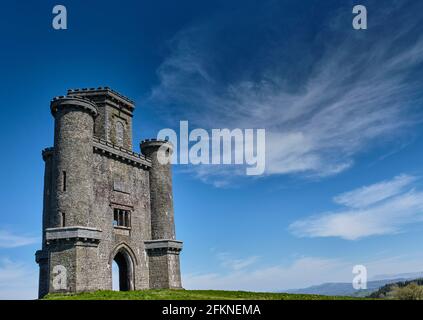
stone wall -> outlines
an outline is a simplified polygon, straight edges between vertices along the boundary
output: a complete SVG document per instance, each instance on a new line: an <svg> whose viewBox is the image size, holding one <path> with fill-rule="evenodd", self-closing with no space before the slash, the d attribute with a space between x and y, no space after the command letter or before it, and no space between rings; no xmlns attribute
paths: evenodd
<svg viewBox="0 0 423 320"><path fill-rule="evenodd" d="M103 267L99 275L111 290L111 265L113 254L119 246L124 245L124 249L130 252L134 256L135 280L135 289L149 288L148 272L148 263L144 246L144 240L151 239L150 212L149 172L145 169L130 165L99 153L95 153L93 165L94 171L94 201L97 205L93 208L92 221L102 230L103 238L99 245L99 264ZM114 207L130 210L130 229L113 227L113 211Z"/></svg>

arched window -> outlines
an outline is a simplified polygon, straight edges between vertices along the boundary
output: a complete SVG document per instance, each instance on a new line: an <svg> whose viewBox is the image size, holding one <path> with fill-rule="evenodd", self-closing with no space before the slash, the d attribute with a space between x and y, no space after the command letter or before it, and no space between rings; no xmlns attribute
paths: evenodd
<svg viewBox="0 0 423 320"><path fill-rule="evenodd" d="M116 129L115 127L116 135L116 144L119 146L123 146L124 138L124 125L122 122L118 121L116 123Z"/></svg>

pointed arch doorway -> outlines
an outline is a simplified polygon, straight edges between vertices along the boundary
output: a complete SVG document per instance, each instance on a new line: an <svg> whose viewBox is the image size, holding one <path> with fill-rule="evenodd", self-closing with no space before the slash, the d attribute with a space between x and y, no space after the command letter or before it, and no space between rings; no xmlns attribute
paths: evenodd
<svg viewBox="0 0 423 320"><path fill-rule="evenodd" d="M125 246L119 246L115 251L113 256L111 265L115 262L117 267L116 269L112 267L112 283L116 284L117 288L113 288L120 291L125 291L134 290L134 263L131 255L128 250Z"/></svg>

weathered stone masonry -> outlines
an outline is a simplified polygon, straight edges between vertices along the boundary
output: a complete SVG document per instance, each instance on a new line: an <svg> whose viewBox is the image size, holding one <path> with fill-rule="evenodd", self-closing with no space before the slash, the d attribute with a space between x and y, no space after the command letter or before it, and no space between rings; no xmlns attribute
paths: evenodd
<svg viewBox="0 0 423 320"><path fill-rule="evenodd" d="M172 147L167 141L147 140L140 144L142 155L132 151L132 121L134 106L132 101L109 88L67 90L67 95L54 98L51 103L51 112L55 120L54 147L43 150L42 155L45 162L42 249L36 252L36 260L40 267L39 296L56 292L75 292L112 289L112 261L116 261L119 267L120 290L134 290L152 288L181 288L179 254L182 248L182 242L175 240L175 234L171 166L159 162L157 158L158 149L163 146L171 155ZM66 283L58 286L54 279L60 274L62 265L66 271Z"/></svg>

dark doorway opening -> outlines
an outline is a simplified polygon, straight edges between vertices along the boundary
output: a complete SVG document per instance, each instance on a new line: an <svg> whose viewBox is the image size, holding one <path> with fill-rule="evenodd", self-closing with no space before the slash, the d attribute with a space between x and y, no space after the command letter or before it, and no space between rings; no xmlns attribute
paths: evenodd
<svg viewBox="0 0 423 320"><path fill-rule="evenodd" d="M133 290L133 284L132 280L133 274L132 268L133 268L132 262L130 256L124 251L120 251L115 255L114 260L114 262L116 262L118 269L119 291L126 291Z"/></svg>

